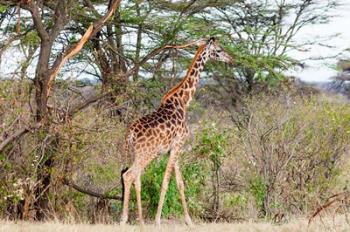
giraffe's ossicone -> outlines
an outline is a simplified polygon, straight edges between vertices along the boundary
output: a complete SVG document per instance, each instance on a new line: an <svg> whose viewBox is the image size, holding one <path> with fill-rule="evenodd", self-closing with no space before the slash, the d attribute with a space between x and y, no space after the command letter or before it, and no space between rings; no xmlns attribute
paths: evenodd
<svg viewBox="0 0 350 232"><path fill-rule="evenodd" d="M185 198L183 180L177 160L188 134L188 129L186 115L187 108L194 95L199 79L200 72L203 70L206 62L211 59L225 62L232 63L232 58L222 49L214 38L210 38L207 42L201 43L185 76L180 83L170 90L163 98L158 109L152 113L144 116L137 120L128 128L125 139L128 156L133 158L133 162L129 169L123 173L122 177L123 183L123 210L121 218L121 224L124 224L128 218L128 206L131 186L134 182L136 192L139 221L143 223L142 217L141 196L141 176L142 172L147 165L160 154L170 152L170 155L163 179L158 208L156 216L156 224L160 224L161 213L171 173L174 169L178 190L179 190L185 216L185 220L188 225L192 224L188 211L187 204Z"/></svg>

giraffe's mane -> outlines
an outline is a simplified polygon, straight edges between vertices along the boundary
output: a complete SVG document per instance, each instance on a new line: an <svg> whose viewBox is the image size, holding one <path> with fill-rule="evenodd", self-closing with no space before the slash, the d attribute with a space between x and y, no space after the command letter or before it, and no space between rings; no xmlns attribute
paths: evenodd
<svg viewBox="0 0 350 232"><path fill-rule="evenodd" d="M180 83L179 83L166 93L166 94L162 99L161 103L163 103L171 96L176 92L177 92L180 87L181 89L182 84L187 80L190 74L190 72L193 68L198 58L202 53L206 46L207 45L203 45L199 47L193 59L192 60L191 64L188 69L187 72L186 76L184 77Z"/></svg>

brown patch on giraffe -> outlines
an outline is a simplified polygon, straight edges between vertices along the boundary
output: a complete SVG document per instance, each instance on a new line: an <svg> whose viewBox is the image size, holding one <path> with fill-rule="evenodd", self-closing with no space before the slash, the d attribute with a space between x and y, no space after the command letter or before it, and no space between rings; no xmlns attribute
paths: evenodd
<svg viewBox="0 0 350 232"><path fill-rule="evenodd" d="M184 118L183 117L178 111L176 114L178 120L180 121Z"/></svg>
<svg viewBox="0 0 350 232"><path fill-rule="evenodd" d="M136 137L138 138L142 136L143 136L143 132L141 131L138 133L137 133Z"/></svg>
<svg viewBox="0 0 350 232"><path fill-rule="evenodd" d="M194 81L193 78L190 78L188 81L189 87L192 88L193 86Z"/></svg>
<svg viewBox="0 0 350 232"><path fill-rule="evenodd" d="M135 127L140 130L144 129L143 128L142 124L140 124L138 123Z"/></svg>
<svg viewBox="0 0 350 232"><path fill-rule="evenodd" d="M175 102L174 103L176 107L180 106L181 104L179 99L175 99Z"/></svg>
<svg viewBox="0 0 350 232"><path fill-rule="evenodd" d="M165 110L168 111L173 109L174 108L172 103L169 103L165 105Z"/></svg>
<svg viewBox="0 0 350 232"><path fill-rule="evenodd" d="M151 135L151 130L147 130L145 134L146 137L150 137Z"/></svg>
<svg viewBox="0 0 350 232"><path fill-rule="evenodd" d="M157 124L155 120L154 120L149 123L150 127L154 128L154 126L155 128Z"/></svg>

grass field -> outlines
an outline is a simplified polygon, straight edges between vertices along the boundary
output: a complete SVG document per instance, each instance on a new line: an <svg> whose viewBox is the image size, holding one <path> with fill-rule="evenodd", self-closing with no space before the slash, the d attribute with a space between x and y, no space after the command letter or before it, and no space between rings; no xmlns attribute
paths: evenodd
<svg viewBox="0 0 350 232"><path fill-rule="evenodd" d="M34 223L19 221L15 222L9 221L0 221L0 232L57 232L61 231L68 232L83 232L98 231L109 232L149 231L153 232L158 231L205 231L217 231L222 232L226 231L245 232L258 232L262 231L275 232L303 232L308 231L312 232L329 231L345 232L350 231L350 222L344 215L340 215L334 218L330 217L315 220L309 227L306 219L296 219L286 223L277 225L263 222L258 223L248 222L228 224L223 223L211 224L198 223L193 227L190 228L183 224L171 223L165 223L159 228L150 224L145 225L142 229L140 226L134 225L120 226L116 224L114 225L105 225L99 224L95 225L83 224L65 224L57 222Z"/></svg>

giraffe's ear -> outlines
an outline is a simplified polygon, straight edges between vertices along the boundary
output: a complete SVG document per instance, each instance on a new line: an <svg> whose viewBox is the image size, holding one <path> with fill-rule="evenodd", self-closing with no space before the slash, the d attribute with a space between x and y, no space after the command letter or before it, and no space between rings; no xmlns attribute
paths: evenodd
<svg viewBox="0 0 350 232"><path fill-rule="evenodd" d="M214 37L210 37L208 41L208 43L215 43L216 42L216 38Z"/></svg>

